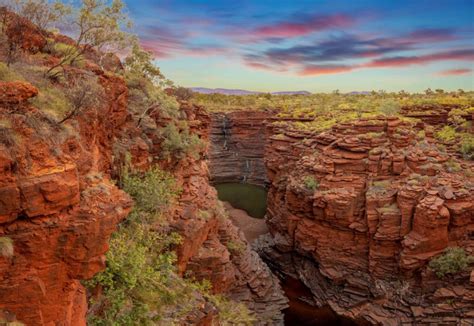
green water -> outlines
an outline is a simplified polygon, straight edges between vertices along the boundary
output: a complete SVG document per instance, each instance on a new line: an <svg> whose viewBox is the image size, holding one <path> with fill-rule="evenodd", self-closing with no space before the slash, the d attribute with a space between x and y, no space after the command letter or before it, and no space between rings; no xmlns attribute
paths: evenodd
<svg viewBox="0 0 474 326"><path fill-rule="evenodd" d="M215 185L220 200L229 202L233 207L244 210L251 216L255 218L262 218L265 216L267 201L267 192L264 188L250 184L236 183L224 183L222 184Z"/></svg>

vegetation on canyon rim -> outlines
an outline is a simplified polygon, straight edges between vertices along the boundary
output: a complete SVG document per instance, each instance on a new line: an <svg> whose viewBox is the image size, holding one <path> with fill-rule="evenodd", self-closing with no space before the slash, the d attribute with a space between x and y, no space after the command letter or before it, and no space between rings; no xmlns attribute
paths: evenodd
<svg viewBox="0 0 474 326"><path fill-rule="evenodd" d="M206 281L200 282L179 277L175 268L176 255L172 247L180 243L180 235L171 231L164 216L181 191L170 173L155 168L143 174L131 173L127 170L123 172L123 189L133 197L135 203L134 208L128 218L119 227L119 231L114 234L110 242L110 249L107 254L107 268L85 284L92 290L101 288L103 292L97 299L92 299L88 321L92 325L151 325L155 324L172 325L191 312L204 300L211 302L219 311L219 320L223 325L230 324L251 325L254 319L244 305L231 302L222 296L211 294L210 283Z"/></svg>
<svg viewBox="0 0 474 326"><path fill-rule="evenodd" d="M260 94L251 95L193 94L190 101L204 106L211 111L229 111L249 109L266 110L272 110L279 119L273 124L289 126L294 129L317 133L330 129L334 125L363 118L368 119L379 116L397 116L402 119L416 123L419 117L441 110L443 106L454 107L449 111L448 124L435 131L436 140L440 143L452 147L466 159L472 160L474 156L474 137L471 131L472 121L466 120L474 111L474 92L467 92L463 90L448 92L439 89L435 91L428 89L423 93L415 93L411 94L404 91L393 93L382 91L363 94L344 94L337 91L329 94L325 93L320 93L309 95L282 95ZM404 115L407 111L411 114L409 118Z"/></svg>

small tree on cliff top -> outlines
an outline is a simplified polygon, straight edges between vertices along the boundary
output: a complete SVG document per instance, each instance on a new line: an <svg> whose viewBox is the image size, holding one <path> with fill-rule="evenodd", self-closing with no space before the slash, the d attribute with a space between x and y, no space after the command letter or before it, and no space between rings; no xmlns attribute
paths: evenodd
<svg viewBox="0 0 474 326"><path fill-rule="evenodd" d="M6 7L10 10L25 18L35 24L41 31L45 31L51 28L55 28L57 24L63 22L67 15L71 14L71 7L59 1L37 0L0 0L0 6L6 3Z"/></svg>
<svg viewBox="0 0 474 326"><path fill-rule="evenodd" d="M120 0L113 0L111 4L105 0L82 0L82 6L73 10L71 21L73 32L74 45L69 48L63 55L60 61L49 69L46 73L51 77L56 77L60 72L59 68L61 68L66 64L72 64L77 60L89 49L94 49L101 53L105 53L112 50L117 51L126 47L130 37L128 33L124 32L122 28L130 28L131 24L125 12L125 8L124 3Z"/></svg>

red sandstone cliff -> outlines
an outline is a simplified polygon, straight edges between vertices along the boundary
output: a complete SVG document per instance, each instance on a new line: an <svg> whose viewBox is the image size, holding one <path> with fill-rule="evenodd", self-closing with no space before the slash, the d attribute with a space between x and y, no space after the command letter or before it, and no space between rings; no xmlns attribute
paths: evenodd
<svg viewBox="0 0 474 326"><path fill-rule="evenodd" d="M381 118L337 125L327 132L313 135L279 125L269 127L265 158L271 184L268 199L267 222L271 235L259 241L260 253L277 269L302 280L311 290L317 305L328 305L339 314L376 325L425 324L448 324L467 325L473 323L474 295L473 271L469 270L439 280L426 264L448 246L462 247L471 255L474 251L472 233L474 229L474 180L472 176L472 163L461 163L465 170L453 172L448 154L440 152L430 139L416 140L416 132L411 125L398 119ZM304 177L314 178L320 185L311 190L305 187Z"/></svg>
<svg viewBox="0 0 474 326"><path fill-rule="evenodd" d="M286 299L283 295L278 281L255 252L251 250L241 233L220 211L215 190L209 185L207 163L203 160L205 149L196 157L189 156L172 160L163 160L161 156L163 138L158 131L170 122L170 118L157 109L141 126L128 108L128 89L123 79L97 66L94 62L94 53L88 53L84 70L72 67L68 73L75 74L89 73L97 76L105 96L92 107L73 117L61 126L39 108L33 107L28 100L38 94L38 89L25 82L0 83L0 215L0 237L7 237L13 240L14 252L11 257L0 256L0 311L7 315L15 315L18 320L28 325L84 325L87 311L86 292L80 281L91 277L105 267L105 255L110 235L127 215L132 205L131 199L111 181L111 175L119 174L124 153L131 153L133 166L140 170L146 170L156 164L173 173L183 191L176 206L169 216L170 225L182 235L183 240L178 250L178 272L201 279L210 279L215 292L245 303L256 315L260 325L273 325L282 323L281 310L286 307ZM180 110L192 132L207 140L210 119L202 108L183 104ZM26 21L20 20L24 29L19 43L27 55L42 50L44 38L35 27ZM195 308L202 311L191 318L183 319L184 324L211 324L216 314L204 306ZM231 253L227 246L229 240L239 244L244 250ZM53 56L40 63L49 66L56 61ZM199 211L212 212L204 217ZM13 30L10 37L17 37Z"/></svg>

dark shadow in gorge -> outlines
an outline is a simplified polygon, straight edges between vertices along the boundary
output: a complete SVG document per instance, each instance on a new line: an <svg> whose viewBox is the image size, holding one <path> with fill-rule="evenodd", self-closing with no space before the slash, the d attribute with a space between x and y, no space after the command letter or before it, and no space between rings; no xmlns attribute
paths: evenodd
<svg viewBox="0 0 474 326"><path fill-rule="evenodd" d="M254 238L256 228L261 229L258 224L264 223L263 218L266 211L266 205L267 191L262 187L248 184L238 183L224 183L215 185L218 192L219 199L229 203L226 208L234 222L244 233L250 243ZM285 326L308 326L312 325L329 326L348 326L357 325L353 321L339 316L328 307L318 308L310 304L312 295L309 289L299 280L286 276L282 276L282 287L286 295L289 299L289 307L283 311L285 318ZM240 209L246 211L250 217L245 214L239 215L236 210ZM245 219L244 221L235 221L236 218ZM253 222L257 225L252 226Z"/></svg>
<svg viewBox="0 0 474 326"><path fill-rule="evenodd" d="M285 318L285 326L348 326L357 325L356 323L349 319L338 316L330 307L317 308L307 302L312 301L312 295L310 290L300 281L291 277L285 276L282 282L282 287L289 300L289 307L283 311Z"/></svg>

